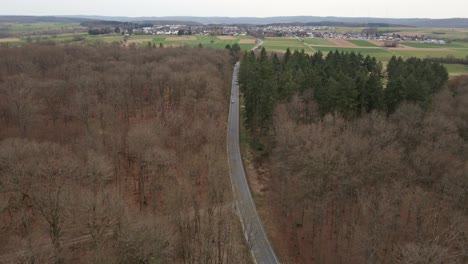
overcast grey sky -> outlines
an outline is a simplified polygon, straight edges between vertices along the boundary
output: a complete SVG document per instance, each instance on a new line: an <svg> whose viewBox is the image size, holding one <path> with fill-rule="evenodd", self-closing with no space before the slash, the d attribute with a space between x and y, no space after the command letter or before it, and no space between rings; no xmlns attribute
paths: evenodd
<svg viewBox="0 0 468 264"><path fill-rule="evenodd" d="M468 0L340 0L327 0L323 1L311 0L285 0L279 1L263 0L137 0L11 0L0 0L0 15L96 15L119 16L219 16L239 17L252 16L256 17L279 16L295 16L299 15L310 16L382 17L391 18L439 18L468 17Z"/></svg>

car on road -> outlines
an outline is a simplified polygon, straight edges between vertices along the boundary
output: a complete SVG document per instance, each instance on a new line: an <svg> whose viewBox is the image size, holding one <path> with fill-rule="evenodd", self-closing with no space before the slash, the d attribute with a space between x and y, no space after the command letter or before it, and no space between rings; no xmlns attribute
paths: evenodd
<svg viewBox="0 0 468 264"><path fill-rule="evenodd" d="M233 98L231 101L231 103L234 103L235 102Z"/></svg>

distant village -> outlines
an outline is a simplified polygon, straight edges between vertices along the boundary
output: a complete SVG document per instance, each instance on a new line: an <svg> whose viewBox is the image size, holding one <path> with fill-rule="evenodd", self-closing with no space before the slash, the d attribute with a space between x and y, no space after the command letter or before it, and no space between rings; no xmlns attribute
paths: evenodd
<svg viewBox="0 0 468 264"><path fill-rule="evenodd" d="M255 25L199 25L195 26L181 25L158 25L151 27L144 27L132 30L131 34L140 35L229 35L233 36L246 35L251 35L261 37L290 37L313 38L348 39L363 40L376 40L385 42L385 45L390 47L398 45L398 41L415 41L423 43L444 45L446 42L440 39L434 39L428 38L423 35L419 36L411 35L401 35L390 32L384 33L380 32L375 28L366 29L361 32L353 32L341 33L337 32L337 28L328 26L285 25L269 25L265 26Z"/></svg>
<svg viewBox="0 0 468 264"><path fill-rule="evenodd" d="M247 35L248 31L245 27L231 26L198 26L176 25L159 25L157 26L149 27L145 27L138 29L133 29L132 34L139 35L204 35L208 36L213 35L232 35L230 36Z"/></svg>

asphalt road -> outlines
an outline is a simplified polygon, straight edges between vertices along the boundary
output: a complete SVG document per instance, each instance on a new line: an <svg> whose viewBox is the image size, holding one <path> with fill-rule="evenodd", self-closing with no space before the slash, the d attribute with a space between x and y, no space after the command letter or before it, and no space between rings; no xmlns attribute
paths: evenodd
<svg viewBox="0 0 468 264"><path fill-rule="evenodd" d="M258 215L247 181L240 153L239 136L239 86L237 82L237 78L240 64L238 63L234 67L229 115L227 141L227 150L230 174L234 197L247 242L251 248L251 252L256 263L261 264L273 264L279 262L272 248Z"/></svg>

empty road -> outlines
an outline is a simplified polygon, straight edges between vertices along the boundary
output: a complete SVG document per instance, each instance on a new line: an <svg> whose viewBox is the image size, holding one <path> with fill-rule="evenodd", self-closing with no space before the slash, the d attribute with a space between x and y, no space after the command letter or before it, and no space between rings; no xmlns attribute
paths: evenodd
<svg viewBox="0 0 468 264"><path fill-rule="evenodd" d="M261 46L263 45L264 41L261 39L257 39L257 43L255 47L252 48L253 51L257 49Z"/></svg>
<svg viewBox="0 0 468 264"><path fill-rule="evenodd" d="M251 252L256 263L261 264L273 264L279 262L272 248L258 215L247 181L240 153L239 136L239 86L237 82L237 78L240 65L239 62L235 65L232 82L231 101L229 115L227 141L227 150L230 174L234 197L244 231L245 236L247 241L251 247Z"/></svg>

